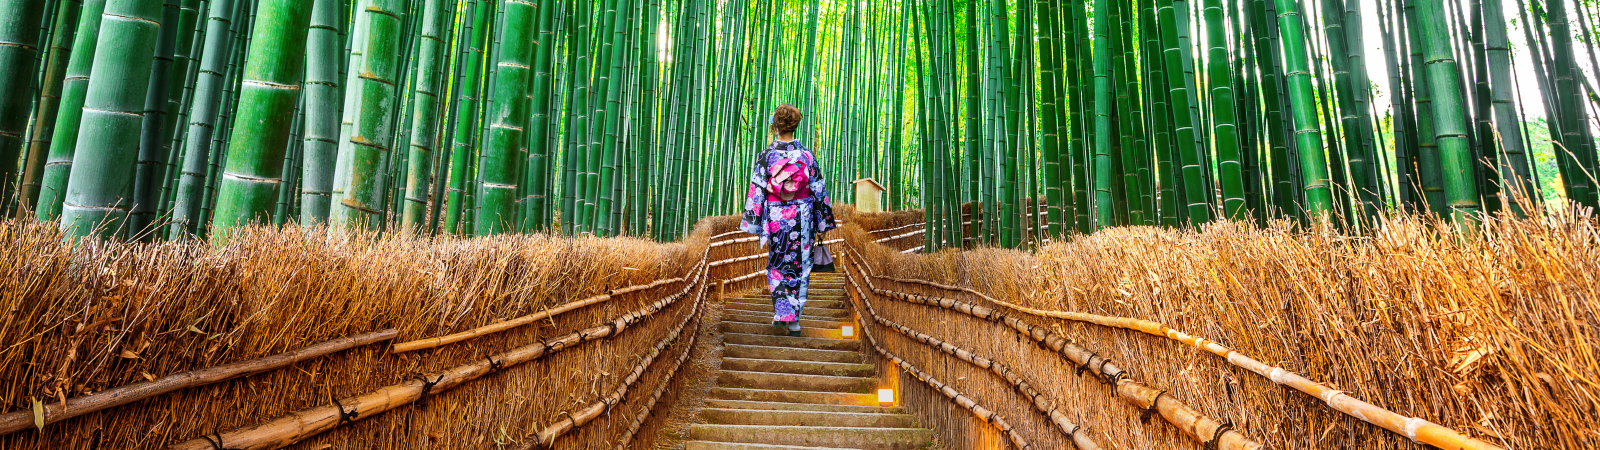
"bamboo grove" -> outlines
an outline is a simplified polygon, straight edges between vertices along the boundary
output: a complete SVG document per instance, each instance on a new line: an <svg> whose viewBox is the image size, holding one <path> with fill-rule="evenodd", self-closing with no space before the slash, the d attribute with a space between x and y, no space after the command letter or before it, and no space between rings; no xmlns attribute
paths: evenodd
<svg viewBox="0 0 1600 450"><path fill-rule="evenodd" d="M854 140L861 149L873 138L875 162L851 163L866 151L848 150L829 161L900 174L901 162L880 153L896 140L844 111L890 111L856 96L887 104L895 93L887 78L866 75L893 66L892 39L870 34L866 27L885 26L889 15L851 10L847 4L636 0L261 0L8 0L1 2L5 62L2 168L8 213L60 221L69 234L144 239L217 236L250 221L485 235L510 232L558 231L567 234L681 236L702 215L731 213L737 208L754 154L767 142L766 118L777 104L831 105L807 131ZM822 35L821 18L854 23L846 35ZM837 62L841 55L879 54L875 61ZM807 78L847 87L818 91ZM842 168L831 173L836 187L849 182Z"/></svg>
<svg viewBox="0 0 1600 450"><path fill-rule="evenodd" d="M886 183L890 209L924 208L929 218L928 247L987 244L1022 246L1046 237L1122 225L1194 226L1217 220L1330 222L1356 233L1393 211L1430 213L1468 224L1481 214L1522 213L1549 197L1597 207L1595 122L1595 5L1573 0L0 0L0 192L7 214L59 221L68 234L149 240L218 237L249 221L481 235L515 232L680 237L700 217L737 211L753 158L771 137L765 123L776 104L796 104L808 117L798 135L817 151L837 202L852 202L851 181L869 176ZM1374 59L1387 73L1368 73Z"/></svg>

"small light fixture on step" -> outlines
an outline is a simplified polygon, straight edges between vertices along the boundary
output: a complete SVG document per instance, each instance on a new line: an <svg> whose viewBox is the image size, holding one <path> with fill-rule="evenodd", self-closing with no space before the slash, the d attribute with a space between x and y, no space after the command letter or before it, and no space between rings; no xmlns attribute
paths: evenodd
<svg viewBox="0 0 1600 450"><path fill-rule="evenodd" d="M854 331L853 326L849 325L845 325L841 327L841 333L842 337L853 337Z"/></svg>
<svg viewBox="0 0 1600 450"><path fill-rule="evenodd" d="M885 407L894 405L894 390L889 388L878 389L878 398L880 405Z"/></svg>

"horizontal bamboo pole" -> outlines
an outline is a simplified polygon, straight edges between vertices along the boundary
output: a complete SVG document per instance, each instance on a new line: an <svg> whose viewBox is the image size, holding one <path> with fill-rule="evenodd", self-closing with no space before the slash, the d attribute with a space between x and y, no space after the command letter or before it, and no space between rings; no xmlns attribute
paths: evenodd
<svg viewBox="0 0 1600 450"><path fill-rule="evenodd" d="M214 367L183 372L148 381L121 386L87 396L70 399L63 403L45 404L44 409L44 424L50 424L86 414L147 399L180 390L192 388L273 370L311 359L353 348L392 339L399 334L394 328L354 336L337 338L292 351L255 359L226 364ZM33 410L23 410L0 415L0 436L35 426Z"/></svg>
<svg viewBox="0 0 1600 450"><path fill-rule="evenodd" d="M872 304L856 282L854 274L847 267L845 271L848 283L857 293L865 309L875 321L902 334L976 366L990 371L1006 380L1014 390L1024 397L1030 399L1036 411L1048 418L1065 435L1073 442L1075 447L1082 450L1098 450L1104 447L1093 441L1086 433L1080 433L1083 427L1070 421L1065 414L1060 411L1057 402L1035 389L1022 377L1002 364L892 321L879 315Z"/></svg>
<svg viewBox="0 0 1600 450"><path fill-rule="evenodd" d="M941 382L880 346L867 328L863 327L863 333L873 348L882 355L918 379L952 400L958 405L968 410L974 415L988 423L1007 436L1018 450L1027 450L1033 448L999 413L988 409L980 405L973 399L961 393L952 387Z"/></svg>
<svg viewBox="0 0 1600 450"><path fill-rule="evenodd" d="M709 247L715 247L732 244L750 242L758 241L760 237L758 236L750 236L752 237L739 238L721 241L716 242L709 245Z"/></svg>
<svg viewBox="0 0 1600 450"><path fill-rule="evenodd" d="M1087 323L1136 331L1177 341L1220 357L1235 366L1257 374L1277 384L1291 388L1321 400L1332 409L1406 437L1414 441L1445 449L1484 450L1497 450L1502 448L1464 435L1452 429L1421 418L1406 416L1347 395L1341 391L1311 380L1293 372L1255 360L1215 341L1193 336L1158 322L1134 318L1107 316L1084 313L1043 310L1013 304L995 299L969 288L945 285L928 281L877 276L876 278L906 283L919 284L946 290L968 292L998 305L1032 315Z"/></svg>
<svg viewBox="0 0 1600 450"><path fill-rule="evenodd" d="M341 399L333 405L305 409L271 421L244 428L170 445L168 450L212 450L219 448L250 450L281 448L338 427L347 421L351 422L417 401L426 392L443 392L497 371L548 356L586 342L609 338L618 335L640 321L669 306L685 295L678 293L623 315L608 323L510 350L487 358L483 361L458 366L438 374L422 377L434 381L430 384L419 378L377 389L368 393ZM691 285L700 284L708 269L703 267Z"/></svg>
<svg viewBox="0 0 1600 450"><path fill-rule="evenodd" d="M1165 395L1134 380L1107 358L1078 346L1048 329L1034 326L1002 311L964 301L946 298L935 298L880 289L873 285L871 278L876 276L867 265L862 264L869 290L876 294L910 303L946 309L1007 326L1062 355L1075 364L1088 369L1103 377L1104 381L1114 383L1119 396L1131 405L1148 410L1153 407L1166 421L1198 441L1207 442L1216 437L1215 448L1226 450L1256 450L1263 447L1220 422L1205 416L1172 396ZM863 260L858 253L852 259L858 262Z"/></svg>
<svg viewBox="0 0 1600 450"><path fill-rule="evenodd" d="M575 413L569 414L551 426L539 432L536 440L525 444L519 448L526 449L547 448L564 435L591 422L622 402L627 393L653 363L663 350L675 340L691 321L698 316L700 302L696 302L683 323L679 324L669 335L660 341L611 394L589 405ZM686 358L689 352L687 350L678 360L679 365ZM676 371L674 366L673 373L668 374L665 380L669 381ZM690 344L692 350L694 336L691 335Z"/></svg>
<svg viewBox="0 0 1600 450"><path fill-rule="evenodd" d="M738 257L721 260L711 263L712 268L723 265L762 258L769 256L765 252L760 254L757 254L740 257Z"/></svg>
<svg viewBox="0 0 1600 450"><path fill-rule="evenodd" d="M645 284L631 286L610 291L605 294L598 295L540 312L448 335L415 340L396 344L391 353L402 353L433 348L505 331L533 323L584 307L605 302L619 295L684 281L684 277L659 280ZM705 262L703 257L700 263L689 272L693 273Z"/></svg>
<svg viewBox="0 0 1600 450"><path fill-rule="evenodd" d="M914 253L918 251L922 250L926 247L924 246L919 245L919 246L900 251L902 252L900 253Z"/></svg>
<svg viewBox="0 0 1600 450"><path fill-rule="evenodd" d="M743 233L743 230L735 230L731 231L722 233L711 237L709 240L714 241L725 237Z"/></svg>
<svg viewBox="0 0 1600 450"><path fill-rule="evenodd" d="M693 351L697 341L698 334L691 334L690 339L687 343L687 348L670 371L654 391L643 409L632 420L628 431L613 450L626 450L653 411L655 405L664 394L683 365Z"/></svg>
<svg viewBox="0 0 1600 450"><path fill-rule="evenodd" d="M918 235L923 234L925 230L921 230L919 229L906 233L877 239L871 242L880 243L903 238Z"/></svg>
<svg viewBox="0 0 1600 450"><path fill-rule="evenodd" d="M755 272L730 279L725 280L721 283L731 283L741 281L765 274L769 271L764 269Z"/></svg>
<svg viewBox="0 0 1600 450"><path fill-rule="evenodd" d="M924 222L920 222L918 223L908 224L897 227L868 231L869 234L875 234L887 232L897 231L903 229L915 227L921 227L927 224Z"/></svg>

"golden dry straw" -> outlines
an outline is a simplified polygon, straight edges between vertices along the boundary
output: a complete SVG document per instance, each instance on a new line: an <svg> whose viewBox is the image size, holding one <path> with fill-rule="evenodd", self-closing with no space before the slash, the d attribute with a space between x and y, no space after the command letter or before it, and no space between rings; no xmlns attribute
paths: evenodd
<svg viewBox="0 0 1600 450"><path fill-rule="evenodd" d="M395 329L388 329L375 332L335 339L292 351L257 359L237 362L214 367L183 372L144 382L121 386L90 395L70 399L62 403L40 404L34 409L0 415L0 435L9 433L35 426L41 429L46 425L93 412L128 404L175 391L201 386L276 369L333 353L388 340L399 334Z"/></svg>
<svg viewBox="0 0 1600 450"><path fill-rule="evenodd" d="M572 348L582 343L614 337L669 306L687 294L687 289L617 318L609 323L589 328L551 340L528 345L488 357L483 361L459 366L436 375L430 374L408 382L387 386L368 393L335 401L334 405L312 408L257 425L172 445L168 450L201 450L218 447L246 450L281 448L348 423L418 401L435 391L443 392L490 374ZM702 269L689 287L696 285L704 274Z"/></svg>
<svg viewBox="0 0 1600 450"><path fill-rule="evenodd" d="M900 282L926 285L945 290L967 292L1004 307L1037 316L1063 319L1137 331L1177 341L1211 353L1234 365L1266 378L1277 384L1289 387L1323 401L1331 408L1361 420L1405 436L1411 440L1448 449L1496 450L1500 447L1463 435L1453 430L1417 417L1408 417L1349 396L1343 392L1281 368L1265 364L1235 351L1217 342L1193 336L1153 321L1124 317L1112 317L1084 313L1038 310L998 300L968 288L945 285L928 281L881 277L876 278Z"/></svg>
<svg viewBox="0 0 1600 450"><path fill-rule="evenodd" d="M504 331L533 323L584 307L599 304L610 300L616 296L674 283L683 282L683 277L657 280L650 283L635 285L610 291L605 294L598 295L574 302L568 303L556 308L481 327L458 333L396 344L391 351L395 354L432 348ZM705 263L703 257L701 261L690 272L699 272L699 265Z"/></svg>
<svg viewBox="0 0 1600 450"><path fill-rule="evenodd" d="M887 277L878 284L898 291L964 299L974 302L1064 313L1040 316L1042 325L1074 338L1116 344L1104 350L1119 361L1138 361L1134 371L1170 384L1172 394L1211 417L1232 417L1240 430L1274 448L1428 448L1405 434L1403 425L1378 426L1333 408L1322 397L1290 392L1271 378L1276 367L1285 381L1290 373L1345 395L1328 396L1341 405L1355 398L1403 417L1428 440L1424 420L1477 442L1509 448L1600 449L1600 423L1592 419L1600 408L1600 317L1600 233L1588 211L1531 211L1532 218L1488 216L1476 230L1461 230L1430 217L1395 215L1381 219L1368 236L1349 237L1336 228L1215 223L1200 229L1112 228L1043 245L1034 253L988 248L907 255L871 243L871 236L850 237L871 267ZM1162 448L1179 444L1153 433L1134 434L1090 416L1084 424L1110 433L1110 443ZM1095 400L1074 395L1057 367L1042 367L1038 386L1069 402ZM966 343L974 340L943 334L958 327L920 321L917 328ZM1240 368L1243 354L1265 367ZM940 292L921 281L965 290ZM1183 331L1185 338L1150 325ZM1325 393L1305 384L1296 390Z"/></svg>
<svg viewBox="0 0 1600 450"><path fill-rule="evenodd" d="M855 280L855 273L850 270L850 264L845 268L846 280L855 293L851 299L859 299L861 303L857 309L864 308L875 321L906 336L935 348L945 353L984 369L988 370L1005 380L1017 393L1030 400L1036 411L1050 420L1079 450L1098 450L1103 448L1085 433L1080 425L1074 423L1060 410L1058 404L1055 400L1035 389L1019 374L1002 364L892 321L879 315L871 302Z"/></svg>
<svg viewBox="0 0 1600 450"><path fill-rule="evenodd" d="M241 230L227 245L215 247L203 242L122 243L94 242L68 247L53 224L0 221L0 413L31 413L33 403L52 407L118 388L188 372L254 360L345 337L395 328L398 342L452 334L556 308L622 288L685 276L703 258L711 228L699 228L683 242L663 244L637 239L558 238L546 235L499 236L469 239L409 235L328 234L326 230L260 227ZM278 369L175 391L131 403L0 436L0 449L151 448L248 426L265 418L279 417L468 364L480 364L520 346L568 335L671 294L677 286L659 285L460 344L400 354L369 345L300 361ZM629 333L558 352L448 391L433 390L430 408L402 405L400 414L361 413L355 423L301 441L301 446L358 450L400 448L472 449L525 442L566 414L609 394L649 348L686 318L688 302L681 301ZM639 416L646 392L638 392L589 426L562 439L575 445L610 447L621 440L628 418ZM635 385L656 388L663 371L649 371ZM659 403L670 404L677 393L668 390ZM654 421L637 433L653 434Z"/></svg>
<svg viewBox="0 0 1600 450"><path fill-rule="evenodd" d="M1157 390L1133 379L1126 371L1111 363L1109 358L1080 347L1048 329L1036 326L998 310L955 299L930 297L879 289L871 283L872 270L861 264L868 274L866 279L869 290L876 294L910 303L941 308L1010 327L1020 334L1051 349L1080 367L1091 370L1115 386L1115 393L1129 404L1148 411L1156 412L1169 423L1190 437L1211 447L1229 450L1255 450L1263 447L1233 428L1232 424L1214 420L1171 396L1165 395L1166 390ZM861 261L861 256L850 247L854 261Z"/></svg>
<svg viewBox="0 0 1600 450"><path fill-rule="evenodd" d="M639 364L610 395L581 409L576 413L567 416L562 420L540 432L537 439L529 443L522 448L531 449L553 445L555 441L571 431L587 424L623 401L628 391L643 375L646 369L651 366L663 350L676 339L689 323L681 324L659 342ZM688 317L696 317L704 295L703 286ZM686 350L677 362L681 363L688 354ZM676 365L666 378L670 379L676 371ZM689 347L692 347L695 336L691 335Z"/></svg>
<svg viewBox="0 0 1600 450"><path fill-rule="evenodd" d="M973 415L991 425L1010 439L1015 448L1025 450L1033 448L1029 445L1024 437L1016 430L998 413L982 406L972 399L948 385L941 382L880 346L867 329L863 327L863 333L868 339L870 345L879 353L935 390L943 394L958 405L972 413Z"/></svg>

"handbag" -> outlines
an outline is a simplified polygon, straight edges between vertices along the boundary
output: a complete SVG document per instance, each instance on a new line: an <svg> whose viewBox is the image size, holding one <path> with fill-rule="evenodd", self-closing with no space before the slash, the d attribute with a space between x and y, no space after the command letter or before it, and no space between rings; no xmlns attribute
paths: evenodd
<svg viewBox="0 0 1600 450"><path fill-rule="evenodd" d="M835 272L834 259L825 244L819 242L814 247L812 251L813 266L811 272L814 273L828 273Z"/></svg>

